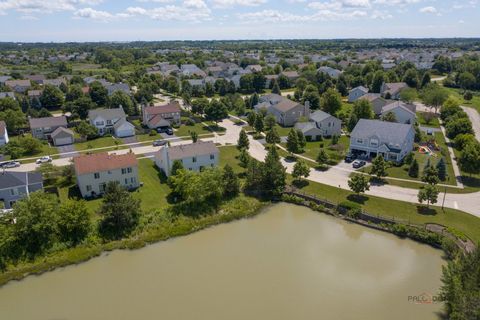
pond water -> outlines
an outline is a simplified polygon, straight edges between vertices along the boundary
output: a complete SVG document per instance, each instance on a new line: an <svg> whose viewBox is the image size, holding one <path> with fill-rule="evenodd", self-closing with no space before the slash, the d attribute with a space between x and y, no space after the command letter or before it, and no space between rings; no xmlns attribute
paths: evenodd
<svg viewBox="0 0 480 320"><path fill-rule="evenodd" d="M441 283L442 252L421 244L336 219L303 207L280 203L270 207L256 217L210 228L191 235L156 244L134 251L116 251L82 264L61 269L38 276L31 276L19 282L12 282L0 289L0 319L21 320L100 319L104 320L137 319L274 319L363 319L368 320L383 319L438 319L442 304L416 304L409 301L409 296L437 293Z"/></svg>

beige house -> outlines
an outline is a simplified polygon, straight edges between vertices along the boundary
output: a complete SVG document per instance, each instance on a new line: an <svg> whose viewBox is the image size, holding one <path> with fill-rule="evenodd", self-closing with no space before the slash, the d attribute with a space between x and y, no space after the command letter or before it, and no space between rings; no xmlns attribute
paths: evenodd
<svg viewBox="0 0 480 320"><path fill-rule="evenodd" d="M181 120L181 110L180 106L178 102L173 102L166 105L160 106L154 106L144 107L142 110L142 121L144 125L151 129L156 129L158 128L171 126L173 124L180 124Z"/></svg>
<svg viewBox="0 0 480 320"><path fill-rule="evenodd" d="M105 192L107 183L117 181L120 185L129 190L135 189L139 187L138 161L134 153L128 153L123 155L119 155L104 153L96 153L98 154L83 155L73 158L75 172L78 186L80 190L82 197L87 198L100 196Z"/></svg>
<svg viewBox="0 0 480 320"><path fill-rule="evenodd" d="M171 171L174 161L180 161L186 170L195 171L200 171L204 168L217 166L219 162L219 150L213 142L209 141L210 142L199 142L190 144L173 146L174 147L166 146L161 148L155 155L155 162L158 168L162 170L167 176L170 176Z"/></svg>

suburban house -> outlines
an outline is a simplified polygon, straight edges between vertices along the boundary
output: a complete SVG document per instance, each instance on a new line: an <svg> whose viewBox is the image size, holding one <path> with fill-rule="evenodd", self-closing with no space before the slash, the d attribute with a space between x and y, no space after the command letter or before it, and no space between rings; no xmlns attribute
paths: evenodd
<svg viewBox="0 0 480 320"><path fill-rule="evenodd" d="M328 66L323 66L317 69L318 74L319 73L323 73L327 74L332 78L337 79L342 73L342 71L332 68Z"/></svg>
<svg viewBox="0 0 480 320"><path fill-rule="evenodd" d="M67 127L67 120L65 116L59 116L61 117L56 117L34 118L30 118L29 121L31 132L33 137L40 139L49 139L54 131L61 127Z"/></svg>
<svg viewBox="0 0 480 320"><path fill-rule="evenodd" d="M132 94L131 93L131 90L129 85L125 83L113 83L115 84L109 83L107 83L103 86L107 89L108 93L109 96L113 95L115 92L119 91L123 92L128 95Z"/></svg>
<svg viewBox="0 0 480 320"><path fill-rule="evenodd" d="M0 76L0 84L3 85L4 85L7 80L11 79L11 77L9 76Z"/></svg>
<svg viewBox="0 0 480 320"><path fill-rule="evenodd" d="M359 99L364 99L370 102L372 106L373 111L377 116L381 115L383 107L388 104L389 104L389 101L383 98L380 94L372 93L368 93L364 95Z"/></svg>
<svg viewBox="0 0 480 320"><path fill-rule="evenodd" d="M97 128L99 135L112 134L120 138L134 136L135 134L135 129L134 125L126 121L126 115L123 108L115 108L111 109L94 109L89 111L88 117L91 124Z"/></svg>
<svg viewBox="0 0 480 320"><path fill-rule="evenodd" d="M381 92L380 92L382 97L389 99L399 100L400 98L400 94L403 89L408 88L407 84L403 82L400 82L396 83L383 83L381 88Z"/></svg>
<svg viewBox="0 0 480 320"><path fill-rule="evenodd" d="M180 72L185 76L198 76L203 78L207 76L207 75L204 71L199 68L194 64L183 64L185 65L181 65Z"/></svg>
<svg viewBox="0 0 480 320"><path fill-rule="evenodd" d="M16 98L14 92L0 92L0 99L9 98L11 98L15 100Z"/></svg>
<svg viewBox="0 0 480 320"><path fill-rule="evenodd" d="M416 120L416 115L415 111L416 109L415 105L409 105L403 102L399 101L394 102L389 104L383 107L381 115L382 118L389 113L393 113L395 116L396 122L400 123L409 124L414 124Z"/></svg>
<svg viewBox="0 0 480 320"><path fill-rule="evenodd" d="M300 76L297 71L285 71L281 73L283 76L287 77L292 84L294 84L294 83Z"/></svg>
<svg viewBox="0 0 480 320"><path fill-rule="evenodd" d="M26 75L25 78L31 81L41 85L46 80L46 76L41 74L38 74L34 75Z"/></svg>
<svg viewBox="0 0 480 320"><path fill-rule="evenodd" d="M299 130L304 134L305 138L309 141L317 141L322 137L341 136L341 129L342 121L339 119L323 111L319 110L320 111L316 111L310 115L309 122L297 123L295 124L295 128Z"/></svg>
<svg viewBox="0 0 480 320"><path fill-rule="evenodd" d="M31 86L31 84L30 80L7 80L6 82L5 80L5 85L13 90L18 93L23 93L27 91Z"/></svg>
<svg viewBox="0 0 480 320"><path fill-rule="evenodd" d="M4 121L0 120L0 146L2 146L8 143L9 141L9 139L6 124Z"/></svg>
<svg viewBox="0 0 480 320"><path fill-rule="evenodd" d="M365 95L369 92L369 90L363 86L359 86L355 88L354 88L349 91L348 102L352 102L351 103L356 101L360 98Z"/></svg>
<svg viewBox="0 0 480 320"><path fill-rule="evenodd" d="M47 79L43 81L43 85L50 85L54 86L58 88L63 84L66 85L67 83L67 82L65 78L58 78L54 79Z"/></svg>
<svg viewBox="0 0 480 320"><path fill-rule="evenodd" d="M143 124L147 126L151 129L155 129L163 127L168 127L174 124L180 124L181 120L181 110L180 106L178 102L173 102L166 105L160 106L155 106L143 107L142 112L142 118Z"/></svg>
<svg viewBox="0 0 480 320"><path fill-rule="evenodd" d="M277 94L269 94L259 98L259 104L253 107L257 112L262 109L266 109L267 113L272 114L276 119L277 123L287 127L292 126L297 122L303 117L309 118L310 114L310 107L308 101L303 105L288 99Z"/></svg>
<svg viewBox="0 0 480 320"><path fill-rule="evenodd" d="M265 87L267 89L271 88L272 86L273 81L278 79L278 75L266 75L265 78L266 78Z"/></svg>
<svg viewBox="0 0 480 320"><path fill-rule="evenodd" d="M155 160L156 166L164 172L169 177L174 161L178 160L182 162L183 166L186 170L199 171L204 168L217 166L219 162L219 150L215 144L211 141L207 142L200 141L196 143L173 146L163 146L155 155Z"/></svg>
<svg viewBox="0 0 480 320"><path fill-rule="evenodd" d="M117 182L122 186L129 190L139 188L138 161L134 153L129 153L121 155L110 154L106 153L100 153L78 156L73 159L77 183L82 197L87 198L100 196L104 193L109 182Z"/></svg>
<svg viewBox="0 0 480 320"><path fill-rule="evenodd" d="M360 119L351 134L350 139L350 152L357 155L363 155L373 159L378 155L382 156L388 161L401 162L405 156L413 150L415 132L413 126L409 124L404 124L388 122L377 120Z"/></svg>
<svg viewBox="0 0 480 320"><path fill-rule="evenodd" d="M15 202L29 196L30 193L44 189L43 188L43 183L42 174L39 172L18 172L4 171L0 173L0 201L3 201L5 209L11 209Z"/></svg>
<svg viewBox="0 0 480 320"><path fill-rule="evenodd" d="M60 146L69 145L74 143L74 132L71 130L64 127L58 127L51 135L51 139L54 145L56 146Z"/></svg>
<svg viewBox="0 0 480 320"><path fill-rule="evenodd" d="M41 96L43 92L43 90L28 90L27 95L30 101L32 101L34 99L40 99Z"/></svg>

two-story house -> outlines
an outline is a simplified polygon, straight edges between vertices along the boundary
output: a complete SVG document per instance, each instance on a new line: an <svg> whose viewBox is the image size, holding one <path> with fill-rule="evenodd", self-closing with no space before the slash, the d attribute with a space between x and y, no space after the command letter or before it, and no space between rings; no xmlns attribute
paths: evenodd
<svg viewBox="0 0 480 320"><path fill-rule="evenodd" d="M395 101L383 107L381 115L382 118L386 116L387 114L391 113L395 115L396 122L400 123L409 124L414 124L416 121L416 106L412 104L411 105L400 101Z"/></svg>
<svg viewBox="0 0 480 320"><path fill-rule="evenodd" d="M115 108L111 109L94 109L89 111L88 117L91 125L95 126L97 128L99 135L112 134L120 138L134 136L135 134L135 128L133 124L129 123L126 119L126 115L123 108Z"/></svg>
<svg viewBox="0 0 480 320"><path fill-rule="evenodd" d="M0 92L0 99L10 98L16 100L16 98L14 92Z"/></svg>
<svg viewBox="0 0 480 320"><path fill-rule="evenodd" d="M0 173L0 201L3 201L5 209L11 209L14 203L19 200L29 196L30 193L44 189L43 188L43 183L42 174L39 172L16 172L4 171Z"/></svg>
<svg viewBox="0 0 480 320"><path fill-rule="evenodd" d="M366 156L370 158L374 158L378 155L383 156L388 161L401 162L405 156L413 150L415 132L412 125L388 122L377 120L360 119L351 134L350 139L350 152L353 154Z"/></svg>
<svg viewBox="0 0 480 320"><path fill-rule="evenodd" d="M174 124L179 125L181 122L181 108L178 102L173 102L166 105L160 106L153 106L143 107L142 112L142 118L143 124L147 126L151 129L155 129L164 127L168 127Z"/></svg>
<svg viewBox="0 0 480 320"><path fill-rule="evenodd" d="M409 87L408 86L407 84L403 82L399 82L397 83L383 83L381 89L380 94L381 92L382 97L389 99L399 100L400 98L401 91Z"/></svg>
<svg viewBox="0 0 480 320"><path fill-rule="evenodd" d="M356 101L360 98L365 95L369 92L369 89L363 86L359 86L354 88L349 91L348 102L352 103Z"/></svg>
<svg viewBox="0 0 480 320"><path fill-rule="evenodd" d="M273 115L278 123L283 126L288 127L294 126L301 118L308 118L310 115L310 106L308 101L303 105L301 104L281 96L277 94L271 94L260 97L259 102L254 108L257 112L264 108L268 113Z"/></svg>
<svg viewBox="0 0 480 320"><path fill-rule="evenodd" d="M0 146L2 146L8 143L9 142L9 138L7 130L6 123L5 122L0 120Z"/></svg>
<svg viewBox="0 0 480 320"><path fill-rule="evenodd" d="M308 122L300 122L295 124L295 128L303 133L307 141L316 141L323 137L340 136L341 134L341 129L342 121L339 119L323 111L319 110L311 114Z"/></svg>
<svg viewBox="0 0 480 320"><path fill-rule="evenodd" d="M161 148L155 155L155 164L160 169L169 177L174 161L180 161L186 170L195 171L199 171L204 168L217 166L219 162L219 150L213 142L204 142L200 141L200 142L189 144L173 146L166 146Z"/></svg>
<svg viewBox="0 0 480 320"><path fill-rule="evenodd" d="M131 190L138 188L140 184L138 172L138 161L134 153L130 153L119 155L104 153L99 153L95 154L83 155L73 158L75 172L78 186L82 197L87 198L100 196L105 193L106 187L109 182L117 182L126 189Z"/></svg>
<svg viewBox="0 0 480 320"><path fill-rule="evenodd" d="M380 94L372 93L368 93L357 99L360 100L366 100L370 102L372 106L373 111L375 115L380 116L382 112L383 107L391 102L391 100L387 100L383 98Z"/></svg>
<svg viewBox="0 0 480 320"><path fill-rule="evenodd" d="M5 86L9 87L9 88L18 93L23 93L27 91L31 86L31 84L30 80L8 80L6 81L5 82Z"/></svg>
<svg viewBox="0 0 480 320"><path fill-rule="evenodd" d="M62 127L67 128L67 120L65 116L59 116L61 117L56 117L34 118L30 118L29 121L32 136L38 139L49 139L54 131L58 128Z"/></svg>

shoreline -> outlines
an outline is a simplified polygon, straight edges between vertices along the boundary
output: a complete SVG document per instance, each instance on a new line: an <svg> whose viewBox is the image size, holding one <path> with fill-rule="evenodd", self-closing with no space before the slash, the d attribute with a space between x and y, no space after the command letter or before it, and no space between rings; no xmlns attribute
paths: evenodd
<svg viewBox="0 0 480 320"><path fill-rule="evenodd" d="M217 213L196 218L181 216L174 220L148 226L146 229L130 238L87 246L81 246L57 252L47 256L39 257L33 262L22 263L18 266L0 274L0 289L14 281L21 281L30 276L39 276L47 272L70 266L77 265L116 250L133 250L140 249L149 245L188 235L222 224L250 218L257 216L273 204L282 202L307 207L314 211L365 227L393 234L402 239L409 239L442 250L448 260L453 253L451 247L447 248L444 245L444 240L450 240L444 235L440 235L431 231L424 230L428 234L436 236L427 240L407 234L400 234L391 227L384 224L373 223L344 215L333 210L298 197L295 199L284 196L279 202L269 201L261 201L255 198L244 196L230 200L225 204L231 204L237 201L243 206L227 210L223 209ZM400 223L396 226L405 226ZM253 202L253 206L248 202Z"/></svg>

